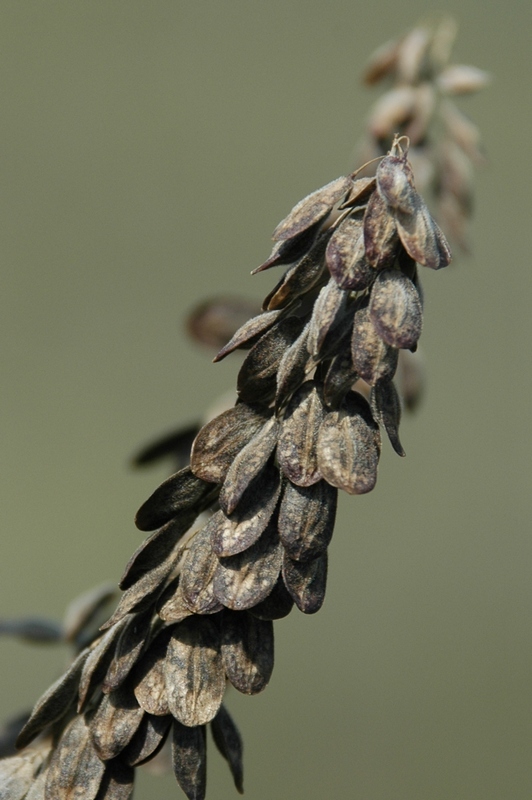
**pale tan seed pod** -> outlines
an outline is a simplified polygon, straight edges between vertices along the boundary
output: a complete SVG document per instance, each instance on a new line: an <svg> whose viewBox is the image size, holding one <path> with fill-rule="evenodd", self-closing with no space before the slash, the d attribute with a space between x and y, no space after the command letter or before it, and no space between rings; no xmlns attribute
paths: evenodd
<svg viewBox="0 0 532 800"><path fill-rule="evenodd" d="M460 95L474 93L486 87L491 81L491 76L485 71L473 66L465 65L448 65L440 74L437 79L438 88L444 93L450 95Z"/></svg>
<svg viewBox="0 0 532 800"><path fill-rule="evenodd" d="M303 323L298 317L290 316L279 321L256 342L247 355L238 374L237 381L237 390L240 399L248 403L264 404L274 397L276 389L276 376L282 359L286 350L297 338L301 331Z"/></svg>
<svg viewBox="0 0 532 800"><path fill-rule="evenodd" d="M387 92L375 103L368 121L368 127L371 134L376 140L387 140L411 118L415 108L416 96L414 88L410 86L401 86Z"/></svg>
<svg viewBox="0 0 532 800"><path fill-rule="evenodd" d="M110 664L105 674L102 684L102 691L106 694L116 690L122 685L141 655L147 644L150 637L153 609L149 607L146 611L129 615L125 619L125 623L122 627L118 626L120 635L116 643ZM114 631L112 627L108 633Z"/></svg>
<svg viewBox="0 0 532 800"><path fill-rule="evenodd" d="M372 288L369 304L369 315L379 335L389 346L400 349L412 349L416 345L421 333L423 319L421 302L417 289L409 278L397 270L387 270L380 273Z"/></svg>
<svg viewBox="0 0 532 800"><path fill-rule="evenodd" d="M328 215L336 203L343 199L350 187L351 178L342 176L333 181L302 199L292 210L288 216L279 223L272 236L275 241L284 240L297 235Z"/></svg>
<svg viewBox="0 0 532 800"><path fill-rule="evenodd" d="M430 126L434 117L437 104L437 100L436 93L433 86L427 80L416 87L415 92L414 106L411 119L407 124L404 130L405 135L409 138L411 145L415 146L423 142L426 138Z"/></svg>
<svg viewBox="0 0 532 800"><path fill-rule="evenodd" d="M307 341L307 348L310 355L316 359L319 355L327 335L338 325L338 320L342 318L348 299L348 294L340 288L332 277L321 290L314 304L309 326Z"/></svg>
<svg viewBox="0 0 532 800"><path fill-rule="evenodd" d="M120 760L131 766L136 766L153 757L163 744L170 730L172 719L171 715L161 716L156 716L145 713L138 729L131 741L122 752Z"/></svg>
<svg viewBox="0 0 532 800"><path fill-rule="evenodd" d="M283 310L277 310L275 311L265 312L253 317L240 326L229 341L225 343L213 360L215 363L220 361L230 353L237 349L241 349L250 348L260 336L268 330L278 319Z"/></svg>
<svg viewBox="0 0 532 800"><path fill-rule="evenodd" d="M135 615L126 617L93 642L89 649L89 655L85 661L79 682L77 713L81 712L90 700L97 686L101 683L114 659L116 646L123 629Z"/></svg>
<svg viewBox="0 0 532 800"><path fill-rule="evenodd" d="M371 86L379 82L384 78L391 74L396 68L398 53L401 41L400 39L389 41L377 48L370 57L362 74L362 80L366 85Z"/></svg>
<svg viewBox="0 0 532 800"><path fill-rule="evenodd" d="M165 588L158 597L155 604L155 608L158 615L163 621L169 624L180 622L193 613L189 607L185 600L180 581L179 575L169 580Z"/></svg>
<svg viewBox="0 0 532 800"><path fill-rule="evenodd" d="M398 80L408 84L414 84L418 82L426 66L432 38L432 31L430 27L425 25L419 25L406 34L401 41L398 54L397 63L397 74Z"/></svg>
<svg viewBox="0 0 532 800"><path fill-rule="evenodd" d="M485 162L485 158L480 148L481 140L480 131L477 125L470 120L451 100L443 100L440 105L440 112L442 120L450 136L464 151L474 163L481 165Z"/></svg>

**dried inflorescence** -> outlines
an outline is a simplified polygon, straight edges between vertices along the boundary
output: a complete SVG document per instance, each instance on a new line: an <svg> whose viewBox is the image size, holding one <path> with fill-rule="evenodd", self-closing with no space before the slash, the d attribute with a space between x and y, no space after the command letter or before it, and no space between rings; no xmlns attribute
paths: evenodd
<svg viewBox="0 0 532 800"><path fill-rule="evenodd" d="M375 177L342 176L304 198L275 229L273 254L254 272L285 264L286 271L264 301L262 311L241 326L217 355L216 362L238 349L246 352L237 380L237 402L198 430L194 427L144 452L141 461L175 449L182 464L139 509L135 524L150 535L131 557L120 583L123 594L114 612L100 630L78 637L75 658L67 672L40 699L17 737L21 753L4 761L0 767L8 799L55 800L74 796L99 800L131 797L135 767L154 759L169 741L175 775L186 796L197 800L205 795L207 726L231 770L237 790L242 791L242 739L223 702L227 684L250 696L264 690L272 674L274 655L273 621L285 617L295 607L305 614L317 613L324 601L327 575L327 553L334 527L339 488L352 495L369 492L375 487L383 430L399 455L405 455L398 433L402 405L394 381L401 351L415 352L422 329L423 305L418 266L439 270L452 259L446 240L416 188L405 135L398 135L378 164ZM189 464L182 460L192 438Z"/></svg>

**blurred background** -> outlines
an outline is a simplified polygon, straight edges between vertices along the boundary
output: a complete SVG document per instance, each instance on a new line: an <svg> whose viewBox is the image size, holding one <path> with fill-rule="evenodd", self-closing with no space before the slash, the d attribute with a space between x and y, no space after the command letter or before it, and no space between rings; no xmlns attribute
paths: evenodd
<svg viewBox="0 0 532 800"><path fill-rule="evenodd" d="M351 797L363 800L523 800L532 796L532 538L530 534L530 370L527 364L530 332L530 38L532 8L528 0L449 0L444 6L415 0L362 2L298 0L234 0L22 3L3 1L0 32L0 360L1 523L0 616L37 612L60 618L71 597L105 580L118 581L126 562L143 537L131 522L136 509L166 475L165 465L134 472L129 457L148 440L196 417L235 382L239 357L212 366L212 354L187 340L181 324L191 306L213 293L237 293L258 300L270 290L278 274L248 275L269 254L271 230L302 196L346 172L376 93L360 87L360 71L372 50L435 11L455 14L460 26L453 62L474 64L494 74L492 87L460 104L482 128L490 164L478 176L472 257L460 257L444 272L422 274L426 298L423 344L429 385L421 410L401 425L407 459L397 458L386 441L376 490L366 497L343 497L332 547L327 600L315 618L295 612L276 624L276 666L269 689L255 699L232 694L228 702L245 738L245 794L251 800ZM0 720L31 705L63 668L68 651L1 639ZM236 797L225 763L210 746L208 798ZM140 777L136 799L182 797L173 777Z"/></svg>

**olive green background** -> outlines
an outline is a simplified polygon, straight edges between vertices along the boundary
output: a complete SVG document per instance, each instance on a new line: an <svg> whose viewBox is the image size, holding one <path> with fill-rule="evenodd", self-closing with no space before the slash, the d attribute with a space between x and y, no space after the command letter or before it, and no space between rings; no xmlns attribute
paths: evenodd
<svg viewBox="0 0 532 800"><path fill-rule="evenodd" d="M0 377L1 518L0 615L36 612L60 617L70 598L105 579L117 581L127 559L143 538L133 527L132 514L165 475L164 466L134 473L128 466L129 455L150 438L200 415L216 396L234 385L238 358L213 366L210 354L186 340L181 323L189 307L204 297L221 292L263 297L278 277L271 272L251 278L248 273L269 254L271 230L298 199L346 171L375 93L359 87L359 71L374 48L434 11L455 13L461 26L454 60L483 67L496 76L489 90L460 103L482 127L490 164L478 176L473 255L438 273L423 274L426 302L423 338L429 387L421 410L401 426L407 458L401 461L385 443L377 488L370 496L343 498L332 547L327 600L317 617L295 613L276 624L276 667L268 690L254 699L231 694L229 704L246 739L245 781L248 800L342 798L369 800L523 800L532 796L532 541L530 530L530 172L530 2L451 1L445 7L422 2L245 0L10 2L0 2ZM0 641L0 717L31 705L64 666L67 652L4 640ZM210 746L208 798L235 798L226 766ZM172 777L140 776L137 799L181 797Z"/></svg>

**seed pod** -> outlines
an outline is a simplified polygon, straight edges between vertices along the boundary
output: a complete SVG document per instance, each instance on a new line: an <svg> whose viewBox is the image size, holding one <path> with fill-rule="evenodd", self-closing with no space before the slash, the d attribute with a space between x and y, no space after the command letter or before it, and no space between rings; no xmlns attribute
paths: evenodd
<svg viewBox="0 0 532 800"><path fill-rule="evenodd" d="M313 246L305 256L288 270L271 292L267 296L263 303L263 309L268 311L293 306L298 299L320 283L325 272L325 252L331 233L330 229L320 234Z"/></svg>
<svg viewBox="0 0 532 800"><path fill-rule="evenodd" d="M172 742L172 760L174 773L179 785L189 800L204 800L206 789L206 745L205 726L190 727L183 725L178 721L174 719Z"/></svg>
<svg viewBox="0 0 532 800"><path fill-rule="evenodd" d="M220 631L217 617L193 616L174 626L168 645L164 669L166 690L170 712L182 724L190 727L203 725L212 720L218 711L222 700L225 688L225 679L220 650Z"/></svg>
<svg viewBox="0 0 532 800"><path fill-rule="evenodd" d="M306 381L294 395L288 406L282 426L277 448L277 456L280 468L287 478L298 485L307 486L320 480L321 476L318 468L316 454L316 445L319 428L325 412L323 404L314 381Z"/></svg>
<svg viewBox="0 0 532 800"><path fill-rule="evenodd" d="M156 716L165 716L170 714L165 679L165 671L166 655L169 641L173 628L166 628L151 642L150 646L134 668L131 682L134 687L134 694L140 706L146 713Z"/></svg>
<svg viewBox="0 0 532 800"><path fill-rule="evenodd" d="M377 190L370 197L364 217L364 242L366 259L373 268L379 270L392 266L396 256L398 237L396 222L386 203Z"/></svg>
<svg viewBox="0 0 532 800"><path fill-rule="evenodd" d="M250 547L237 555L221 558L214 579L214 591L216 596L225 607L235 610L245 610L251 608L266 598L272 590L277 580L281 568L282 551L277 532L277 521L275 515L258 540Z"/></svg>
<svg viewBox="0 0 532 800"><path fill-rule="evenodd" d="M326 253L327 265L331 274L340 288L346 290L360 291L368 287L371 283L375 276L375 272L367 260L364 241L362 220L357 216L349 216L336 228L329 242Z"/></svg>
<svg viewBox="0 0 532 800"><path fill-rule="evenodd" d="M276 446L280 424L273 416L239 453L231 464L218 498L220 506L226 515L230 515L235 509L250 485L263 469Z"/></svg>
<svg viewBox="0 0 532 800"><path fill-rule="evenodd" d="M211 729L214 741L217 748L221 754L227 761L229 765L237 791L243 795L243 764L242 760L243 746L242 739L238 730L233 720L223 704L218 713L211 723Z"/></svg>
<svg viewBox="0 0 532 800"><path fill-rule="evenodd" d="M276 375L283 356L286 350L297 338L301 331L303 323L298 317L290 316L283 319L274 325L272 329L263 335L250 351L243 363L237 378L237 388L240 399L250 403L265 403L275 395L276 387Z"/></svg>
<svg viewBox="0 0 532 800"><path fill-rule="evenodd" d="M282 312L280 309L275 311L264 312L254 317L243 324L217 354L213 360L215 363L220 361L230 353L237 349L249 349L256 342L259 337L275 324Z"/></svg>
<svg viewBox="0 0 532 800"><path fill-rule="evenodd" d="M99 793L96 800L131 800L134 787L135 772L133 768L121 760L121 758L117 758L106 762L105 767L105 772L101 784ZM28 796L27 800L31 800Z"/></svg>
<svg viewBox="0 0 532 800"><path fill-rule="evenodd" d="M375 188L376 182L374 177L364 177L353 180L351 187L344 201L338 206L339 210L343 210L347 208L355 208L363 205L369 198Z"/></svg>
<svg viewBox="0 0 532 800"><path fill-rule="evenodd" d="M124 627L129 621L127 615L123 620L108 630L91 645L88 656L85 661L79 682L77 712L80 713L91 698L96 688L104 679L114 657L116 644Z"/></svg>
<svg viewBox="0 0 532 800"><path fill-rule="evenodd" d="M213 551L210 532L208 524L193 537L181 569L180 590L185 604L194 614L209 614L219 612L222 607L215 597L213 591L213 579L219 561Z"/></svg>
<svg viewBox="0 0 532 800"><path fill-rule="evenodd" d="M97 754L84 716L76 716L68 725L53 753L47 774L45 789L45 798L53 798L57 800L70 800L70 798L83 798L87 800L95 800L104 774L105 768L104 764Z"/></svg>
<svg viewBox="0 0 532 800"><path fill-rule="evenodd" d="M42 731L51 724L64 717L74 702L77 694L80 678L84 664L90 652L86 649L80 653L63 676L58 679L42 696L35 705L29 718L17 737L16 745L17 749L23 749Z"/></svg>
<svg viewBox="0 0 532 800"><path fill-rule="evenodd" d="M167 623L173 623L180 622L193 613L189 608L185 600L180 583L181 577L179 574L169 582L155 603L155 608L160 618Z"/></svg>
<svg viewBox="0 0 532 800"><path fill-rule="evenodd" d="M372 321L379 335L386 343L395 348L410 349L415 346L420 335L423 321L421 304L418 292L411 280L402 273L396 270L387 270L380 273L372 289L369 305L369 313Z"/></svg>
<svg viewBox="0 0 532 800"><path fill-rule="evenodd" d="M149 759L153 758L163 745L170 730L172 719L171 715L161 716L155 716L145 713L140 725L134 736L122 753L121 757L126 764L133 766L137 766Z"/></svg>
<svg viewBox="0 0 532 800"><path fill-rule="evenodd" d="M379 82L385 77L391 74L395 68L400 44L401 40L391 40L380 46L373 52L368 61L362 75L362 80L366 85L371 86Z"/></svg>
<svg viewBox="0 0 532 800"><path fill-rule="evenodd" d="M316 613L322 606L325 596L327 573L327 551L317 558L310 561L294 561L284 554L282 569L283 579L287 589L299 609L306 614Z"/></svg>
<svg viewBox="0 0 532 800"><path fill-rule="evenodd" d="M439 269L448 265L451 260L451 253L446 240L441 230L430 214L424 202L419 198L417 209L414 213L408 214L398 211L396 215L397 228L402 244L410 256L419 264L434 269Z"/></svg>
<svg viewBox="0 0 532 800"><path fill-rule="evenodd" d="M383 426L387 433L393 448L397 454L404 457L406 454L399 439L398 430L401 414L401 409L399 397L392 381L380 381L371 389L370 402L373 417L377 423Z"/></svg>
<svg viewBox="0 0 532 800"><path fill-rule="evenodd" d="M94 746L99 758L106 760L114 758L120 753L133 737L137 730L144 714L135 697L132 690L125 686L121 686L120 688L103 697L96 712L89 725Z"/></svg>
<svg viewBox="0 0 532 800"><path fill-rule="evenodd" d="M290 399L293 394L305 380L307 372L311 369L309 353L307 345L308 336L310 328L310 323L307 323L299 336L295 341L286 351L281 361L277 374L277 390L275 402L275 410L277 414Z"/></svg>
<svg viewBox="0 0 532 800"><path fill-rule="evenodd" d="M194 442L191 457L191 469L196 476L204 481L215 483L222 483L233 460L238 453L263 425L271 413L244 403L240 403L234 407L222 413L202 428Z"/></svg>
<svg viewBox="0 0 532 800"><path fill-rule="evenodd" d="M401 86L390 90L377 100L372 109L368 125L371 134L375 139L380 141L389 139L411 116L415 100L415 93L413 88L409 86Z"/></svg>
<svg viewBox="0 0 532 800"><path fill-rule="evenodd" d="M367 307L361 307L355 314L351 344L352 366L358 375L371 385L384 378L392 378L395 373L398 357L398 351L382 340L377 331Z"/></svg>
<svg viewBox="0 0 532 800"><path fill-rule="evenodd" d="M335 204L342 199L350 187L350 179L346 177L340 177L305 197L294 207L290 213L276 228L272 238L276 241L288 239L300 233L329 214Z"/></svg>
<svg viewBox="0 0 532 800"><path fill-rule="evenodd" d="M415 189L412 169L405 156L388 155L381 160L376 172L377 186L378 192L389 208L407 213L412 213L416 210L419 197Z"/></svg>
<svg viewBox="0 0 532 800"><path fill-rule="evenodd" d="M367 402L357 392L348 392L339 411L328 412L321 426L318 441L318 463L324 479L333 486L344 490L349 494L362 494L373 490L377 477L377 469L380 452L380 439L379 430L373 419Z"/></svg>
<svg viewBox="0 0 532 800"><path fill-rule="evenodd" d="M286 617L292 610L294 603L285 586L281 575L280 575L271 592L264 600L249 609L249 613L258 618L264 620L274 620Z"/></svg>
<svg viewBox="0 0 532 800"><path fill-rule="evenodd" d="M298 234L288 239L276 242L268 259L250 273L254 275L272 267L287 264L292 264L304 257L312 246L319 232L322 223L322 219L318 219L315 223Z"/></svg>
<svg viewBox="0 0 532 800"><path fill-rule="evenodd" d="M343 318L348 298L348 293L342 290L332 277L327 284L321 290L314 304L310 322L307 343L307 348L310 355L317 359L322 349L327 336L338 327L338 321Z"/></svg>
<svg viewBox="0 0 532 800"><path fill-rule="evenodd" d="M488 85L491 80L491 76L485 71L473 66L465 65L448 65L440 74L437 79L437 83L440 90L446 94L451 95L458 95L469 94L478 91Z"/></svg>
<svg viewBox="0 0 532 800"><path fill-rule="evenodd" d="M337 489L329 485L326 481L321 480L312 486L300 487L288 482L285 487L280 507L278 526L281 541L288 556L293 560L302 561L312 560L326 551L333 534L337 502Z"/></svg>
<svg viewBox="0 0 532 800"><path fill-rule="evenodd" d="M227 516L221 511L212 516L207 526L208 532L211 539L213 551L220 557L231 556L242 552L252 545L257 541L268 524L276 507L280 492L280 481L279 470L274 466L270 464L259 474L245 492L238 506L232 514Z"/></svg>
<svg viewBox="0 0 532 800"><path fill-rule="evenodd" d="M250 695L259 693L265 688L269 681L273 670L274 660L273 622L258 619L247 612L238 612L226 610L222 614L222 659L226 674L232 685L240 692Z"/></svg>
<svg viewBox="0 0 532 800"><path fill-rule="evenodd" d="M150 625L153 615L153 608L148 608L147 610L138 614L132 614L121 630L120 637L117 641L112 660L106 673L103 682L102 690L107 693L117 689L123 682L139 658L150 637Z"/></svg>
<svg viewBox="0 0 532 800"><path fill-rule="evenodd" d="M324 403L330 409L335 408L342 399L347 391L353 387L359 376L353 365L351 350L351 346L344 346L331 362L326 374L324 381L323 390ZM351 333L348 338L351 339Z"/></svg>
<svg viewBox="0 0 532 800"><path fill-rule="evenodd" d="M192 473L191 468L187 466L164 481L140 508L136 515L135 524L141 531L151 531L161 527L175 517L180 512L190 509L199 508L202 502L212 489L207 482Z"/></svg>
<svg viewBox="0 0 532 800"><path fill-rule="evenodd" d="M128 589L148 572L158 566L170 555L177 543L195 522L197 515L197 511L186 511L181 514L150 535L134 553L127 564L119 584L122 590Z"/></svg>

